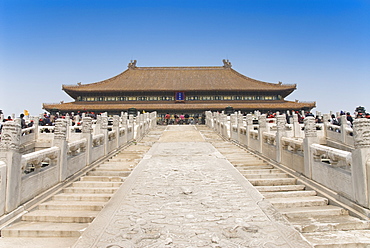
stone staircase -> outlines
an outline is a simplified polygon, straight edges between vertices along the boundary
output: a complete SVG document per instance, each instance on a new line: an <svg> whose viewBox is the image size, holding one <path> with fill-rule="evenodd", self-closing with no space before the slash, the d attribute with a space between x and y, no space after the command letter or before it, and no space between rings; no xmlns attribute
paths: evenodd
<svg viewBox="0 0 370 248"><path fill-rule="evenodd" d="M31 211L25 214L17 221L6 227L1 230L0 248L25 247L29 248L40 247L70 247L75 243L82 233L94 219L107 203L136 165L150 148L151 144L147 144L148 140L142 142L135 145L131 145L121 152L92 170L78 180L72 183L60 192L54 195ZM154 136L148 135L149 139Z"/></svg>
<svg viewBox="0 0 370 248"><path fill-rule="evenodd" d="M219 137L203 129L203 134L239 171L251 184L255 186L266 199L272 203L275 208L286 217L289 222L315 247L370 247L370 222L349 215L348 211L338 206L329 205L329 199L317 195L316 191L308 189L305 185L297 184L297 179L290 176L279 169L271 165L249 152L229 142L224 141Z"/></svg>

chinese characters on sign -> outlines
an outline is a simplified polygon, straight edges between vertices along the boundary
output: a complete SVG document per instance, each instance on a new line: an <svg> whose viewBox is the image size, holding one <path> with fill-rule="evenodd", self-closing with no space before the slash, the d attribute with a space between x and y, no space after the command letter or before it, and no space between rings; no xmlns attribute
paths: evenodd
<svg viewBox="0 0 370 248"><path fill-rule="evenodd" d="M175 92L175 101L178 102L184 102L185 100L185 93L183 92Z"/></svg>

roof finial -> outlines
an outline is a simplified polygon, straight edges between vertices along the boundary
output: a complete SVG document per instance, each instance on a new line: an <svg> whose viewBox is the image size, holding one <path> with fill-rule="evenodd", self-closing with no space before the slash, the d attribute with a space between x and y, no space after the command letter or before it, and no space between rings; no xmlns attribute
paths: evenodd
<svg viewBox="0 0 370 248"><path fill-rule="evenodd" d="M223 59L224 67L225 68L231 68L232 66L231 61L230 63L228 59Z"/></svg>
<svg viewBox="0 0 370 248"><path fill-rule="evenodd" d="M131 69L135 69L136 67L136 65L137 61L135 60L130 60L132 61L128 64L128 68Z"/></svg>

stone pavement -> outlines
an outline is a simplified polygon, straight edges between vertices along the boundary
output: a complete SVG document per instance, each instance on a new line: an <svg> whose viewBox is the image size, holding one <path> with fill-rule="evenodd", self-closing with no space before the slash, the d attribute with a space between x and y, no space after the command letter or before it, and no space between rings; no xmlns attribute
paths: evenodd
<svg viewBox="0 0 370 248"><path fill-rule="evenodd" d="M159 138L125 181L110 201L79 239L73 247L77 248L98 247L122 248L145 247L292 247L311 247L293 227L276 210L225 158L213 145L205 141L200 131L194 126L168 126L161 136L158 132L147 135L141 143L150 142Z"/></svg>

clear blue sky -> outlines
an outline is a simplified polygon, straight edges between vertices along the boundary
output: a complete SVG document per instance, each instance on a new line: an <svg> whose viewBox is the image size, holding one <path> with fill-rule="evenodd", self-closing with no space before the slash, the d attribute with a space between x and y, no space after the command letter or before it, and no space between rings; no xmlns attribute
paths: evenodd
<svg viewBox="0 0 370 248"><path fill-rule="evenodd" d="M124 71L131 59L136 59L139 66L221 66L223 58L228 58L237 71L249 77L268 82L296 83L298 88L287 100L317 101L317 110L324 112L344 110L353 112L356 106L361 105L370 110L370 1L342 0L226 0L222 1L194 0L137 0L133 1L109 0L1 0L0 5L0 107L6 115L13 113L17 115L27 109L33 115L40 114L42 102L73 101L61 88L62 84L91 83L107 79Z"/></svg>

